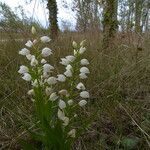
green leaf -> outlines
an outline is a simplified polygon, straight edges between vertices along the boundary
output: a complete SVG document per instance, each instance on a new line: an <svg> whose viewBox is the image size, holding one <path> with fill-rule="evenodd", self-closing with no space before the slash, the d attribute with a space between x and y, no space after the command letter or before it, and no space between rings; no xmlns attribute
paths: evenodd
<svg viewBox="0 0 150 150"><path fill-rule="evenodd" d="M33 146L25 141L23 140L21 140L20 143L22 146L23 150L39 150Z"/></svg>
<svg viewBox="0 0 150 150"><path fill-rule="evenodd" d="M121 143L123 147L129 150L132 149L136 147L138 143L138 139L135 137L136 138L124 137Z"/></svg>

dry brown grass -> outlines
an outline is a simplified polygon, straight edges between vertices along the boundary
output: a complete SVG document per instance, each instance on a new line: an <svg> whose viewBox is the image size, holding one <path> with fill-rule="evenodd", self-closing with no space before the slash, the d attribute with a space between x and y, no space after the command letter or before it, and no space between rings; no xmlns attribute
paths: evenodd
<svg viewBox="0 0 150 150"><path fill-rule="evenodd" d="M91 62L90 68L91 74L89 80L87 81L88 89L90 89L91 97L89 101L88 112L85 112L89 117L92 116L93 112L97 111L97 113L92 124L83 136L77 140L73 149L76 150L102 150L109 149L116 150L127 149L146 150L150 148L149 142L150 138L149 134L150 118L149 108L150 90L150 41L149 34L141 36L136 36L131 34L118 35L115 46L106 54L103 51L101 47L102 43L102 33L96 32L82 33L72 33L68 32L62 33L57 40L49 45L54 50L54 64L58 66L58 60L73 50L71 44L73 40L79 42L85 38L87 41L87 52L86 56ZM22 59L18 54L19 49L23 47L23 43L12 41L4 43L0 43L0 105L1 109L0 114L0 149L8 149L13 150L20 149L18 143L18 139L25 138L27 134L22 124L25 123L29 126L33 127L32 116L32 103L26 94L29 86L23 82L21 80L17 72L19 65L23 63ZM131 143L124 144L125 139L129 139Z"/></svg>

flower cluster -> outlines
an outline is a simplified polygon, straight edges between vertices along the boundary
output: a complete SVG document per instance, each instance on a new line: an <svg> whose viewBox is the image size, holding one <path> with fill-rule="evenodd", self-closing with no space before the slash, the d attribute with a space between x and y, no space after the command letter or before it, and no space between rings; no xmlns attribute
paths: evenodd
<svg viewBox="0 0 150 150"><path fill-rule="evenodd" d="M73 41L73 45L74 51L73 55L69 55L64 58L61 58L60 64L65 65L65 72L60 74L55 75L55 69L53 65L49 64L46 58L52 55L53 51L47 47L43 47L43 44L48 44L51 40L47 35L42 37L27 41L24 48L19 51L19 54L25 56L30 65L26 66L24 65L20 66L18 73L22 74L22 79L23 79L31 83L32 87L28 92L28 95L32 96L32 100L36 103L36 109L38 114L43 114L42 110L46 109L51 110L52 117L49 118L50 126L53 127L56 125L56 121L61 123L61 127L63 131L67 138L75 138L77 132L74 126L74 118L77 118L77 113L78 107L83 107L87 104L87 100L89 97L89 92L85 90L87 89L83 83L88 76L90 72L86 65L89 65L89 61L84 58L82 60L82 54L87 50L84 46L84 41L81 42L80 45ZM34 27L32 27L32 34L36 34L36 31ZM48 107L52 107L50 109L45 106L49 103ZM48 117L51 114L47 114Z"/></svg>

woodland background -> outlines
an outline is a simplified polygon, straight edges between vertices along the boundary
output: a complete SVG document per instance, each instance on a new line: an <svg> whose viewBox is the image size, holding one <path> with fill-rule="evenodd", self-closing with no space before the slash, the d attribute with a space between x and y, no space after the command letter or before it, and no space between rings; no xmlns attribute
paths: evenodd
<svg viewBox="0 0 150 150"><path fill-rule="evenodd" d="M64 22L63 26L63 31L58 27L57 12L58 12L56 0L44 0L40 3L46 3L49 14L49 27L45 28L37 21L27 16L24 12L23 6L19 6L20 13L19 15L4 3L0 3L0 90L0 149L5 149L16 150L21 148L18 141L21 137L30 140L27 133L21 123L25 120L31 126L33 126L32 117L33 108L32 103L26 93L29 89L29 85L23 82L20 78L17 72L20 65L23 61L18 54L19 49L23 47L25 41L31 37L30 31L32 26L36 28L39 35L47 34L52 38L51 47L55 52L54 63L62 57L73 51L71 44L73 40L79 42L86 39L87 57L90 61L90 69L91 73L90 78L87 82L88 87L91 97L89 100L88 111L85 109L85 117L89 117L96 111L98 112L91 125L84 134L74 144L73 150L148 150L150 147L150 0L73 0L73 5L72 10L76 12L76 25L75 30L71 30L70 23ZM64 1L62 5L67 8L68 7Z"/></svg>

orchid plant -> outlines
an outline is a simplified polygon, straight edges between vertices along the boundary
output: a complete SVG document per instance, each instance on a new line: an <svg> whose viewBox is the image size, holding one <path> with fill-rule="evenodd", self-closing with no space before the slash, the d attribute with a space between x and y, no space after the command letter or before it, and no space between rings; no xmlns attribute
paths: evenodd
<svg viewBox="0 0 150 150"><path fill-rule="evenodd" d="M36 30L33 26L31 30L34 38L34 40L29 40L25 45L26 47L20 50L18 54L25 56L29 63L29 66L21 65L18 72L22 75L22 79L23 79L31 84L31 90L29 90L27 94L31 96L35 110L35 114L37 122L35 126L37 130L32 131L28 129L31 134L33 139L39 142L41 146L39 147L27 144L28 143L23 142L24 149L31 149L54 150L71 150L72 143L79 134L80 129L82 125L78 127L78 120L82 119L78 116L78 110L84 108L87 103L87 99L89 98L89 93L86 88L83 82L89 76L87 76L90 72L86 66L89 65L89 61L82 57L82 56L86 50L84 46L85 41L83 41L78 45L74 40L72 45L74 50L73 55L69 55L64 58L61 58L60 64L65 67L65 72L57 75L54 66L48 63L48 57L52 56L53 52L50 48L44 47L45 43L47 46L51 40L48 36L44 36L36 38L37 36Z"/></svg>

